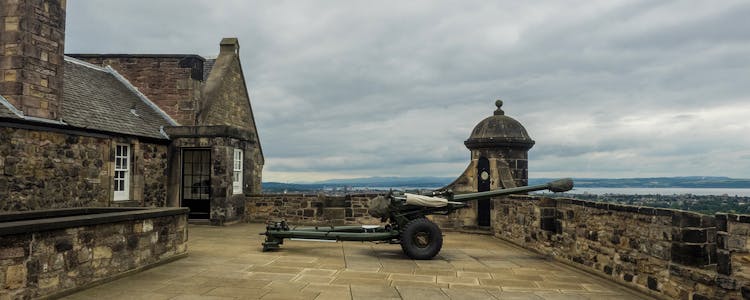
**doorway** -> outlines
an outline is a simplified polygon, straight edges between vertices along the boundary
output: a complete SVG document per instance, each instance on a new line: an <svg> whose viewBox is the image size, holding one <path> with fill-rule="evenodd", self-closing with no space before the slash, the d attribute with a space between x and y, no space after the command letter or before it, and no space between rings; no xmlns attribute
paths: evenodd
<svg viewBox="0 0 750 300"><path fill-rule="evenodd" d="M210 213L211 177L211 151L208 149L183 149L182 154L183 159L182 170L182 181L181 206L190 208L189 219L210 219Z"/></svg>
<svg viewBox="0 0 750 300"><path fill-rule="evenodd" d="M477 191L480 192L489 191L491 182L490 173L489 160L484 157L480 157L477 166ZM487 227L491 225L490 214L491 216L491 206L490 199L479 199L477 207L477 225Z"/></svg>

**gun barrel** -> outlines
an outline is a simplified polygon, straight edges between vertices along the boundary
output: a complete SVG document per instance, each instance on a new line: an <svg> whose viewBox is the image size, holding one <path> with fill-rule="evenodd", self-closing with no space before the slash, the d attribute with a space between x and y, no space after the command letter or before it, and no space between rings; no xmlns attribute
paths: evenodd
<svg viewBox="0 0 750 300"><path fill-rule="evenodd" d="M531 186L526 186L482 192L462 194L454 195L452 200L455 201L464 202L477 199L488 198L494 196L507 195L512 194L529 192L543 190L549 190L553 192L564 192L573 189L573 180L569 178L564 178L543 184Z"/></svg>

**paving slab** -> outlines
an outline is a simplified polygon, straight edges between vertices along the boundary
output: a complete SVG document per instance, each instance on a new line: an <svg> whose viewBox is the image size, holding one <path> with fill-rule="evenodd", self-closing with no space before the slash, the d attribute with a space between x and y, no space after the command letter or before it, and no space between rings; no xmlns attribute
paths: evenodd
<svg viewBox="0 0 750 300"><path fill-rule="evenodd" d="M353 299L402 299L396 288L387 286L358 285L351 285L351 294Z"/></svg>
<svg viewBox="0 0 750 300"><path fill-rule="evenodd" d="M450 299L454 299L459 300L459 299L474 300L480 300L493 299L493 297L490 293L485 290L481 289L454 288L449 288L447 289L443 289L443 291Z"/></svg>
<svg viewBox="0 0 750 300"><path fill-rule="evenodd" d="M69 295L66 299L267 299L516 299L648 299L646 296L611 282L548 259L489 236L449 232L445 233L443 251L432 260L422 261L413 260L404 255L398 245L353 242L335 243L318 243L286 240L279 251L261 252L264 224L238 224L221 227L190 224L189 228L188 257Z"/></svg>
<svg viewBox="0 0 750 300"><path fill-rule="evenodd" d="M430 287L422 287L402 286L398 286L397 289L402 299L425 300L425 299L436 300L450 300L449 296L443 292L442 288Z"/></svg>

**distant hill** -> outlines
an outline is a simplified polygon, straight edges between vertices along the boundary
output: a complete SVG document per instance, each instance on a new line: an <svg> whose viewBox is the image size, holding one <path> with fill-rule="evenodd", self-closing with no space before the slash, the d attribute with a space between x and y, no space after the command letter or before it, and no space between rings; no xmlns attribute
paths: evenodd
<svg viewBox="0 0 750 300"><path fill-rule="evenodd" d="M293 183L263 182L263 192L308 192L330 190L340 190L345 188L372 189L403 189L410 188L433 189L442 187L452 182L456 178L450 177L369 177L365 178L343 179L334 179L310 183ZM685 177L623 178L614 179L602 178L574 178L575 187L602 188L750 188L750 179L738 179L726 177L688 176ZM558 178L533 178L529 180L529 185L542 184Z"/></svg>
<svg viewBox="0 0 750 300"><path fill-rule="evenodd" d="M317 182L313 184L336 185L345 185L361 187L443 187L451 182L456 178L450 177L370 177L366 178L342 179L334 179Z"/></svg>
<svg viewBox="0 0 750 300"><path fill-rule="evenodd" d="M309 184L281 183L277 182L262 182L262 188L264 193L273 193L288 192L292 193L299 192L307 192L320 191L325 189L325 185Z"/></svg>

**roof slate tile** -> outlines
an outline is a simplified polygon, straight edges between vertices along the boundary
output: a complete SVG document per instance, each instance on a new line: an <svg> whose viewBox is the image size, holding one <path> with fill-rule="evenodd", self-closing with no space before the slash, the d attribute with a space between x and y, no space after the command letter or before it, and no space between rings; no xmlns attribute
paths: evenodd
<svg viewBox="0 0 750 300"><path fill-rule="evenodd" d="M62 114L63 121L71 126L153 138L166 139L161 133L161 127L172 125L160 113L151 107L106 69L86 65L85 63L78 63L66 58L64 69Z"/></svg>

